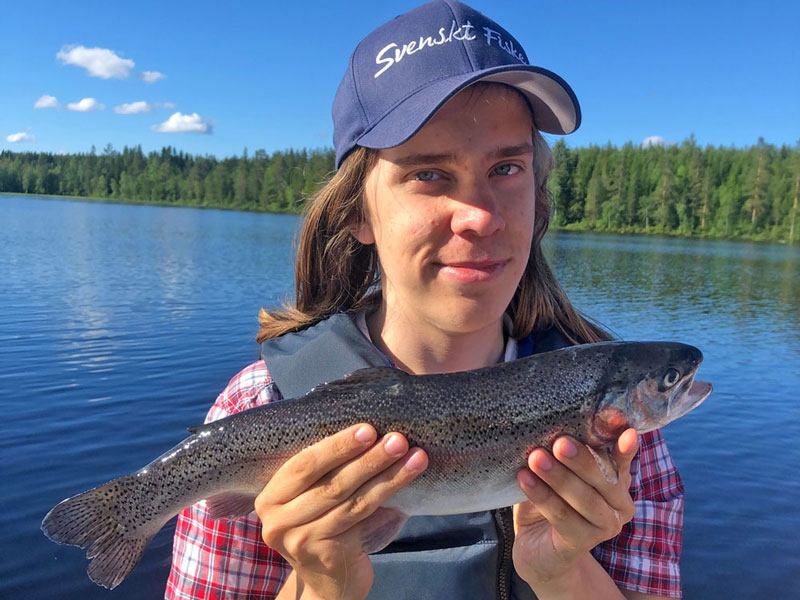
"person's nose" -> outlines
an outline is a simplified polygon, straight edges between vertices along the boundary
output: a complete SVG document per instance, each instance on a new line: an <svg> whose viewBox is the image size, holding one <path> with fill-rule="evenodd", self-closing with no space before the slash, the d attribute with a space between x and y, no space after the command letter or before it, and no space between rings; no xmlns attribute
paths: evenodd
<svg viewBox="0 0 800 600"><path fill-rule="evenodd" d="M453 232L459 235L476 235L481 237L488 236L503 230L505 226L505 220L496 193L486 180L475 179L463 183L458 190L458 194L453 197L454 204L451 225Z"/></svg>

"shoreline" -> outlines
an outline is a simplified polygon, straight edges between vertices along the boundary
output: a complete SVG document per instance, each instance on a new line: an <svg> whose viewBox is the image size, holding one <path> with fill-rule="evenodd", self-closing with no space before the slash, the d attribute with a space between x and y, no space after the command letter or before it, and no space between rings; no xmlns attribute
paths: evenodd
<svg viewBox="0 0 800 600"><path fill-rule="evenodd" d="M706 241L725 241L761 243L788 246L798 245L785 240L770 239L763 235L752 236L750 235L722 236L710 234L702 235L688 235L676 232L638 230L634 228L617 230L609 229L597 229L574 224L559 226L551 223L548 231L563 233L586 233L671 238L688 239ZM296 212L285 211L281 212L265 210L252 207L183 203L158 202L138 200L126 200L106 197L70 196L51 194L33 194L17 192L0 192L0 196L14 196L96 203L202 209L215 210L297 216L302 216L302 208Z"/></svg>

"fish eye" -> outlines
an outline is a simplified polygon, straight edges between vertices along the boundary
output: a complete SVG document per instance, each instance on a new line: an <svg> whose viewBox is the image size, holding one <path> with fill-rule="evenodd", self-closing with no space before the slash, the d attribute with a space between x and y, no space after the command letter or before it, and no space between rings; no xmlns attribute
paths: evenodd
<svg viewBox="0 0 800 600"><path fill-rule="evenodd" d="M681 375L677 369L673 368L668 368L662 379L662 384L665 389L669 388L676 384L679 380Z"/></svg>

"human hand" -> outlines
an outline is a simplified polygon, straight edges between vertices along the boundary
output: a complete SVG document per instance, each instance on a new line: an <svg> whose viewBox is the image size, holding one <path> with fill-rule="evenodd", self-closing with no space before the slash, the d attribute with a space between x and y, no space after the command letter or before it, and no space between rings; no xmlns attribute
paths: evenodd
<svg viewBox="0 0 800 600"><path fill-rule="evenodd" d="M566 437L561 437L554 442L552 455L544 449L536 449L529 455L528 468L518 472L518 482L529 500L513 507L516 537L513 549L513 562L518 574L535 589L542 584L549 585L563 577L569 577L594 546L619 534L623 525L633 519L635 507L629 491L631 481L630 464L638 449L638 437L635 430L627 429L619 438L612 452L612 457L618 467L619 475L617 483L608 482L594 458L584 445Z"/></svg>
<svg viewBox="0 0 800 600"><path fill-rule="evenodd" d="M298 590L302 590L302 597L334 599L365 598L372 584L373 570L367 552L373 551L393 538L407 518L402 512L380 507L390 496L409 483L427 467L427 455L419 448L409 449L407 440L400 433L388 433L376 442L377 433L371 425L362 424L350 427L311 446L288 460L275 474L256 499L255 508L262 523L262 539L286 559L295 570Z"/></svg>

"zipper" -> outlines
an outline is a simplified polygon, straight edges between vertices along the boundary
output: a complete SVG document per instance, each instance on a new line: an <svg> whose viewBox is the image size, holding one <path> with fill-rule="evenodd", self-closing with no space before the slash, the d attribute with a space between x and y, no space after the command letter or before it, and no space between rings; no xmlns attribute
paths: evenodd
<svg viewBox="0 0 800 600"><path fill-rule="evenodd" d="M511 507L507 507L492 511L495 521L500 549L500 555L498 563L498 596L499 600L511 600L511 586L513 562L512 561L512 552L514 539L513 524L513 516Z"/></svg>

